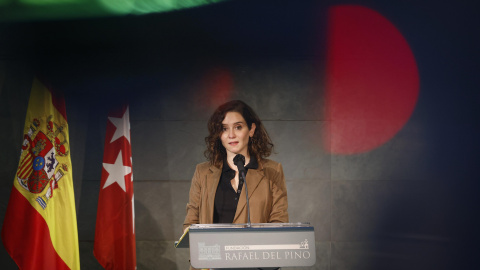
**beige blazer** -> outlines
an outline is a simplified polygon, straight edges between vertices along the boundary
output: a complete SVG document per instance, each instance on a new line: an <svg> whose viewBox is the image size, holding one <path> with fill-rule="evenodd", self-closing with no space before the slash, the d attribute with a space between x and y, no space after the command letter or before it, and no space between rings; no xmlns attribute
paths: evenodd
<svg viewBox="0 0 480 270"><path fill-rule="evenodd" d="M260 161L258 169L249 169L246 177L246 181L248 190L250 210L251 223L284 223L288 222L288 210L287 192L283 170L281 164L271 160L265 159ZM189 196L189 201L186 207L186 215L183 227L184 229L192 224L209 224L213 223L214 201L216 190L221 177L222 168L211 165L207 161L197 165L192 181ZM245 189L244 187L241 192L233 223L247 223L247 215Z"/></svg>

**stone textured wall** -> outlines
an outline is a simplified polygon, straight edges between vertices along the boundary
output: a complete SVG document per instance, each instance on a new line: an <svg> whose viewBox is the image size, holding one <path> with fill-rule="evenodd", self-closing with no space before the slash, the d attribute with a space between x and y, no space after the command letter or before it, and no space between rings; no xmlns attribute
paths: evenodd
<svg viewBox="0 0 480 270"><path fill-rule="evenodd" d="M188 250L175 250L172 243L180 237L190 183L196 164L204 161L204 138L207 134L206 121L217 105L232 99L241 99L252 106L263 121L276 147L271 158L283 164L287 184L290 222L309 222L315 227L317 262L313 269L454 269L458 266L472 266L475 247L477 242L478 182L479 145L478 80L473 76L478 60L478 35L474 38L465 28L477 29L469 4L455 2L457 13L445 5L434 5L434 1L419 1L409 7L402 2L358 1L381 12L401 30L415 54L420 74L420 95L414 113L404 127L388 142L366 153L350 155L332 155L323 148L324 131L330 120L325 113L325 32L328 6L337 3L278 4L274 10L271 1L261 1L256 10L252 2L233 1L204 8L138 17L114 18L2 25L0 34L5 38L0 45L0 216L2 223L17 165L32 75L40 68L48 74L56 87L65 93L70 135L82 269L102 269L93 256L96 211L101 172L107 109L120 100L128 100L130 104L138 269L188 269ZM0 248L1 269L17 269L4 249ZM253 6L239 15L234 11L247 3ZM444 21L446 14L452 17L452 21Z"/></svg>

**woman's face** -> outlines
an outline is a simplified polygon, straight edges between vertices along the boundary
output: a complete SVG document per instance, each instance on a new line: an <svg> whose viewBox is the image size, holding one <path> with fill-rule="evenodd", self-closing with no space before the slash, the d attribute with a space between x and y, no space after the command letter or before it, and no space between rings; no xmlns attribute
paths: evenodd
<svg viewBox="0 0 480 270"><path fill-rule="evenodd" d="M236 155L241 154L247 157L248 149L248 142L251 136L253 136L256 127L254 123L252 123L251 129L249 129L245 120L241 114L237 112L227 112L223 121L222 120L223 130L221 137L222 144L225 148L227 153L227 157L231 157Z"/></svg>

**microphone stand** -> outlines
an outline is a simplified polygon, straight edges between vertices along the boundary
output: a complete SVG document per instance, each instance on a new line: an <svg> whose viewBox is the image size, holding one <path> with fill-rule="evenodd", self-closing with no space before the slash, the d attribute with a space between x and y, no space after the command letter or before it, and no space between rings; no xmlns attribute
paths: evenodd
<svg viewBox="0 0 480 270"><path fill-rule="evenodd" d="M250 212L249 204L248 189L246 181L245 170L241 170L243 171L239 171L239 176L243 178L243 182L245 186L246 199L247 209L247 216L248 220L247 224L247 228L249 228L251 227Z"/></svg>
<svg viewBox="0 0 480 270"><path fill-rule="evenodd" d="M246 199L247 209L247 228L251 228L250 211L249 204L248 189L246 181L246 174L244 165L245 163L245 158L242 154L237 154L233 160L235 165L237 166L239 174L239 180L243 180L243 182L245 186Z"/></svg>

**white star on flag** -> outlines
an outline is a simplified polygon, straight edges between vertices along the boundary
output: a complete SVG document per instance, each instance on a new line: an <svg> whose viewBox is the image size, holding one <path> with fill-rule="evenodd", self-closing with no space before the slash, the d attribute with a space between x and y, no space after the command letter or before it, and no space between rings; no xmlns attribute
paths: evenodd
<svg viewBox="0 0 480 270"><path fill-rule="evenodd" d="M103 188L104 189L112 184L116 182L126 193L125 180L125 176L131 173L132 171L131 167L129 166L125 166L124 167L123 162L122 152L121 149L118 155L114 164L104 163L103 162L103 166L105 169L109 174L108 178L106 179L105 184Z"/></svg>
<svg viewBox="0 0 480 270"><path fill-rule="evenodd" d="M129 113L129 109L128 106L122 118L110 117L107 118L115 125L116 129L114 134L110 142L112 142L121 137L124 136L130 144L130 128Z"/></svg>

